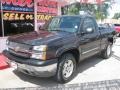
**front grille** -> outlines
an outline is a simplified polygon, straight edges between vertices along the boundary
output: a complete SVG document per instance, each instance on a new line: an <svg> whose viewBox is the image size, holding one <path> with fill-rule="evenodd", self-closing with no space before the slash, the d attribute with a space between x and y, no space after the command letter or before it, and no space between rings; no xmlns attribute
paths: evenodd
<svg viewBox="0 0 120 90"><path fill-rule="evenodd" d="M17 52L11 49L9 49L9 52L13 54L14 55L26 58L30 58L31 54L30 53L20 52L21 51Z"/></svg>
<svg viewBox="0 0 120 90"><path fill-rule="evenodd" d="M11 54L22 57L26 58L30 58L31 54L30 51L32 47L32 46L24 44L22 44L14 42L9 42L8 49Z"/></svg>

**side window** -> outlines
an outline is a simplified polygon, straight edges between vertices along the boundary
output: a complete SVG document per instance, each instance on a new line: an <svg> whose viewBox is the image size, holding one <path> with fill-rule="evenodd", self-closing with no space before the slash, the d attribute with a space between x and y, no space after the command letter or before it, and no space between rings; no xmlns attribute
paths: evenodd
<svg viewBox="0 0 120 90"><path fill-rule="evenodd" d="M85 32L87 28L92 28L94 31L95 33L95 27L94 22L92 18L88 18L84 19L82 26L82 32Z"/></svg>

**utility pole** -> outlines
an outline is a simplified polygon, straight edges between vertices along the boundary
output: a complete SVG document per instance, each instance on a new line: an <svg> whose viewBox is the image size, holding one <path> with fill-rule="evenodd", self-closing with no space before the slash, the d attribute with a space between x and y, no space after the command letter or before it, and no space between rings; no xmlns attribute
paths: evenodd
<svg viewBox="0 0 120 90"><path fill-rule="evenodd" d="M3 9L2 0L1 0L0 4L1 10L1 18L2 30L2 35L4 38L4 27L3 14Z"/></svg>
<svg viewBox="0 0 120 90"><path fill-rule="evenodd" d="M34 30L37 31L38 31L37 28L37 4L38 0L34 0Z"/></svg>

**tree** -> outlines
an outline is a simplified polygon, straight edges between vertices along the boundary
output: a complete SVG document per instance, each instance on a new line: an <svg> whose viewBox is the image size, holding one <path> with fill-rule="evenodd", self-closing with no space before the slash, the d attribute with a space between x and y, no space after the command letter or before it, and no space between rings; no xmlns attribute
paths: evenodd
<svg viewBox="0 0 120 90"><path fill-rule="evenodd" d="M120 17L120 13L115 13L113 17L113 19L119 19Z"/></svg>
<svg viewBox="0 0 120 90"><path fill-rule="evenodd" d="M65 14L70 14L74 15L75 14L79 14L79 11L84 11L82 10L91 12L92 15L96 17L96 19L101 20L105 19L109 14L108 12L108 8L110 8L112 4L112 0L106 0L103 2L100 0L96 0L96 4L88 3L86 3L90 0L80 0L80 3L76 3L69 5L65 8L64 7Z"/></svg>
<svg viewBox="0 0 120 90"><path fill-rule="evenodd" d="M68 14L71 15L75 15L79 13L79 9L74 5L72 6L68 9Z"/></svg>
<svg viewBox="0 0 120 90"><path fill-rule="evenodd" d="M102 4L98 5L98 7L96 11L95 12L96 19L101 19L102 20L106 18L107 18L108 14L109 16L108 9L110 6L109 4L105 3Z"/></svg>

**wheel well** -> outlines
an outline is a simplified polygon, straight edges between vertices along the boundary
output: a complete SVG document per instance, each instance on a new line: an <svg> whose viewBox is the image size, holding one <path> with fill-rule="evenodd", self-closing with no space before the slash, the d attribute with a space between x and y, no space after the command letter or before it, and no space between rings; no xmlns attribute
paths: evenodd
<svg viewBox="0 0 120 90"><path fill-rule="evenodd" d="M63 53L62 55L68 53L70 53L74 56L77 63L79 62L79 51L76 49L72 49L70 50L69 50Z"/></svg>
<svg viewBox="0 0 120 90"><path fill-rule="evenodd" d="M113 44L114 41L113 38L110 38L107 40Z"/></svg>

